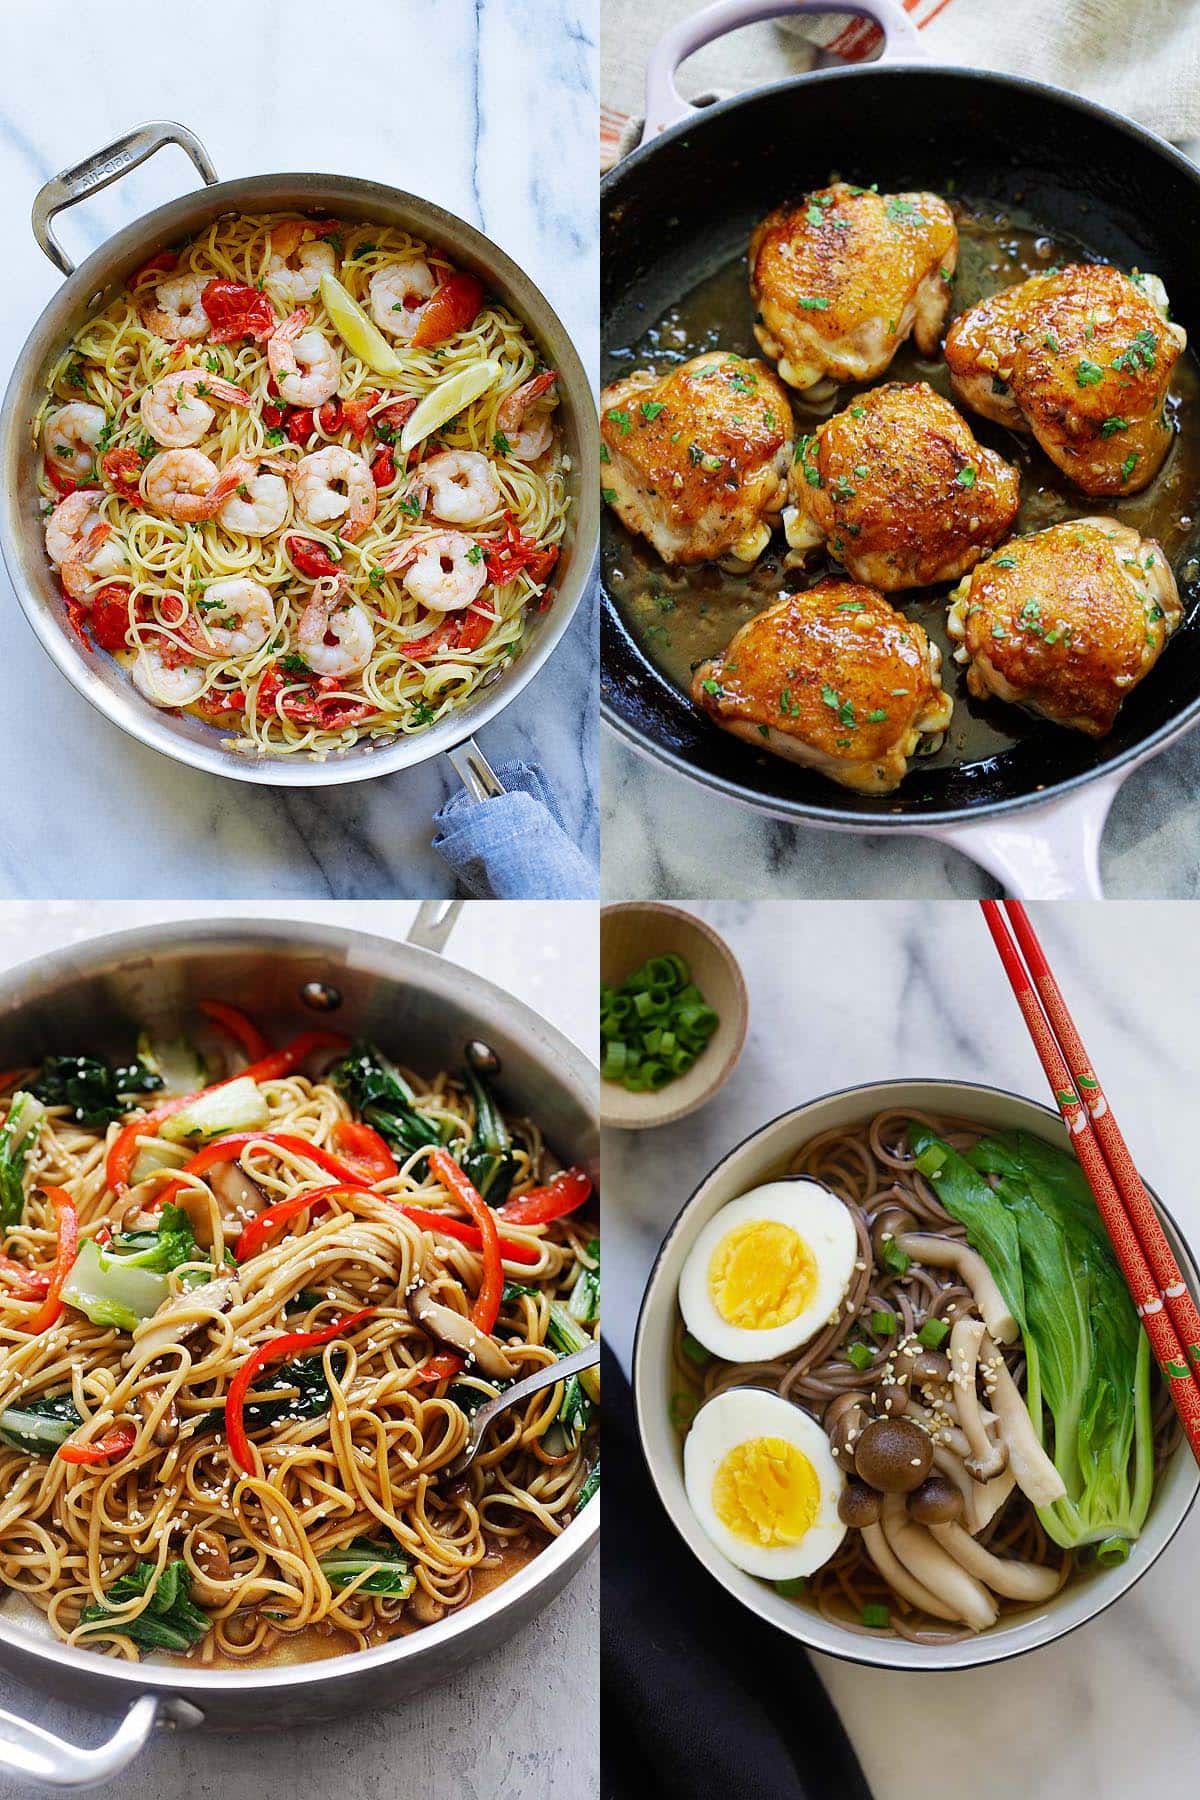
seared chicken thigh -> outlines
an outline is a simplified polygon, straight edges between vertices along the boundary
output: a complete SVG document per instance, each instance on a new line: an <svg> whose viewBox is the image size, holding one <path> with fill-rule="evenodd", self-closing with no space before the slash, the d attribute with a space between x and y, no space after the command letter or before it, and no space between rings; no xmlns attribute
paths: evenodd
<svg viewBox="0 0 1200 1800"><path fill-rule="evenodd" d="M945 355L956 395L975 411L1013 429L1031 432L1047 455L1083 491L1091 495L1124 495L1143 489L1156 474L1172 441L1164 406L1174 365L1187 343L1186 332L1166 319L1166 295L1156 277L1129 277L1110 265L1071 265L1050 273L1036 275L983 301L955 320L946 338Z"/></svg>
<svg viewBox="0 0 1200 1800"><path fill-rule="evenodd" d="M604 495L628 529L647 538L666 564L685 565L723 558L749 567L765 549L783 506L792 447L792 417L787 391L766 364L717 350L694 358L659 377L637 370L601 393L602 479Z"/></svg>
<svg viewBox="0 0 1200 1800"><path fill-rule="evenodd" d="M822 424L813 436L800 437L789 477L790 504L783 517L789 546L801 552L825 543L854 579L888 592L952 580L969 570L1009 530L1019 507L1019 473L994 452L979 445L961 415L925 382L909 384L891 383L857 396L851 405Z"/></svg>
<svg viewBox="0 0 1200 1800"><path fill-rule="evenodd" d="M979 699L991 695L1024 705L1061 724L1098 737L1110 731L1119 708L1133 687L1150 671L1183 614L1173 573L1158 544L1111 518L1095 517L1064 522L1027 537L1013 539L959 584L952 597L947 630L959 643L955 659L969 664L968 689Z"/></svg>
<svg viewBox="0 0 1200 1800"><path fill-rule="evenodd" d="M756 227L750 241L750 290L758 316L754 329L759 344L790 386L806 391L822 383L870 379L882 373L911 332L923 356L934 354L948 309L958 249L957 230L948 205L931 192L888 195L839 183L811 194L799 206L778 208Z"/></svg>
<svg viewBox="0 0 1200 1800"><path fill-rule="evenodd" d="M829 577L803 592L784 597L742 626L722 654L698 666L691 686L694 700L723 728L753 744L809 766L842 785L866 793L888 793L900 783L923 736L943 734L949 723L954 703L940 686L940 654L919 625L908 621L872 588Z"/></svg>

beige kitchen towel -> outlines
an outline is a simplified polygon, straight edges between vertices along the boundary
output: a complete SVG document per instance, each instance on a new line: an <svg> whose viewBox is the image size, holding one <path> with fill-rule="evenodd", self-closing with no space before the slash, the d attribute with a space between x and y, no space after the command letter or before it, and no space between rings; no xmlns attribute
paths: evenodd
<svg viewBox="0 0 1200 1800"><path fill-rule="evenodd" d="M903 0L931 61L1017 73L1059 85L1095 99L1179 143L1200 137L1200 0L985 0ZM809 68L817 50L844 61L868 61L878 54L882 35L868 20L840 15L799 15L793 20L747 28L700 52L684 69L679 86L687 96L735 92ZM611 164L630 119L641 115L643 77L649 52L662 31L699 8L692 0L602 0L602 164Z"/></svg>

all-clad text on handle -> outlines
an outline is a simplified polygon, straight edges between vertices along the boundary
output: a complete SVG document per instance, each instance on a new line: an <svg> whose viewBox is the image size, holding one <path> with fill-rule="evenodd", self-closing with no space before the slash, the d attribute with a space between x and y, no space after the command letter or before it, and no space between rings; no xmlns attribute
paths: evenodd
<svg viewBox="0 0 1200 1800"><path fill-rule="evenodd" d="M35 198L32 211L32 227L36 241L47 256L66 275L72 274L75 266L54 232L53 221L59 212L99 192L170 143L184 149L206 185L214 185L219 177L201 141L187 127L172 121L150 121L139 126L67 170L60 172L41 188Z"/></svg>

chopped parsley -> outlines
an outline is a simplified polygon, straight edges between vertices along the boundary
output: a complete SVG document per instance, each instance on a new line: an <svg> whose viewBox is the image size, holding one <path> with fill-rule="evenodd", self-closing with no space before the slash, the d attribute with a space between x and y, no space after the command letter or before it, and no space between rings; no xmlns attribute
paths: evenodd
<svg viewBox="0 0 1200 1800"><path fill-rule="evenodd" d="M1085 357L1076 366L1075 377L1078 386L1085 387L1097 384L1102 380L1104 371L1101 367Z"/></svg>
<svg viewBox="0 0 1200 1800"><path fill-rule="evenodd" d="M368 578L368 585L373 588L379 588L382 584L385 578L385 571L382 565L376 565L371 568Z"/></svg>
<svg viewBox="0 0 1200 1800"><path fill-rule="evenodd" d="M617 425L622 435L627 435L631 429L631 423L629 413L623 409L615 408L608 411L607 418ZM509 448L506 443L505 449Z"/></svg>
<svg viewBox="0 0 1200 1800"><path fill-rule="evenodd" d="M508 456L511 452L511 444L503 432L495 432L493 436L493 446L497 454L501 456ZM624 415L626 422L622 429L623 434L629 430L628 415ZM615 416L610 413L610 417Z"/></svg>
<svg viewBox="0 0 1200 1800"><path fill-rule="evenodd" d="M642 418L648 422L652 422L664 409L665 403L650 401L640 403L639 411Z"/></svg>
<svg viewBox="0 0 1200 1800"><path fill-rule="evenodd" d="M1115 358L1110 367L1117 371L1133 373L1140 368L1152 369L1156 363L1157 342L1154 332L1147 328L1137 332L1127 349Z"/></svg>
<svg viewBox="0 0 1200 1800"><path fill-rule="evenodd" d="M1128 429L1129 421L1121 416L1112 416L1104 420L1101 428L1102 436L1107 438L1117 433Z"/></svg>
<svg viewBox="0 0 1200 1800"><path fill-rule="evenodd" d="M1010 569L1016 566L1015 560L1012 556L994 557L992 566L997 568Z"/></svg>
<svg viewBox="0 0 1200 1800"><path fill-rule="evenodd" d="M1125 459L1121 469L1121 476L1122 480L1128 480L1134 469L1138 460L1137 453L1132 453Z"/></svg>
<svg viewBox="0 0 1200 1800"><path fill-rule="evenodd" d="M866 723L877 723L885 721L888 717L886 709L878 708L867 715Z"/></svg>
<svg viewBox="0 0 1200 1800"><path fill-rule="evenodd" d="M959 470L956 479L957 483L965 488L971 489L976 484L976 469L970 464Z"/></svg>
<svg viewBox="0 0 1200 1800"><path fill-rule="evenodd" d="M605 464L611 463L611 458L607 445L603 442L600 443L600 461Z"/></svg>
<svg viewBox="0 0 1200 1800"><path fill-rule="evenodd" d="M611 505L615 504L618 496L616 490L608 487L602 489L602 497L605 503Z"/></svg>
<svg viewBox="0 0 1200 1800"><path fill-rule="evenodd" d="M484 558L484 554L482 546L478 543L473 543L466 554L466 560L470 563L477 565L482 562Z"/></svg>
<svg viewBox="0 0 1200 1800"><path fill-rule="evenodd" d="M709 678L702 682L701 686L703 691L715 697L720 697L722 691L720 685L716 680Z"/></svg>
<svg viewBox="0 0 1200 1800"><path fill-rule="evenodd" d="M278 659L278 666L285 673L300 677L307 678L311 677L313 673L312 669L302 656L294 652L289 652Z"/></svg>
<svg viewBox="0 0 1200 1800"><path fill-rule="evenodd" d="M856 724L853 702L848 699L843 699L832 686L824 683L821 694L822 702L837 714L840 723L845 727L853 728Z"/></svg>
<svg viewBox="0 0 1200 1800"><path fill-rule="evenodd" d="M798 304L801 309L808 310L822 311L828 308L829 302L826 297L819 297L805 296L798 299Z"/></svg>
<svg viewBox="0 0 1200 1800"><path fill-rule="evenodd" d="M917 224L925 224L925 216L916 206L898 196L887 199L885 210L886 215L890 220L898 222L907 220Z"/></svg>
<svg viewBox="0 0 1200 1800"><path fill-rule="evenodd" d="M804 435L797 442L793 460L800 465L808 485L814 487L820 487L822 483L818 468L808 460L810 451L817 441L814 435Z"/></svg>

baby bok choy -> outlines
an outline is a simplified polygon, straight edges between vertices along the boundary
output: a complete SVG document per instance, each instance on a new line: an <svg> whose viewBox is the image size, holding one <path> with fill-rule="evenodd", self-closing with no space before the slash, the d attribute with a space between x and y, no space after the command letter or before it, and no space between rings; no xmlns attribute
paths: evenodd
<svg viewBox="0 0 1200 1800"><path fill-rule="evenodd" d="M141 1649L184 1653L201 1640L211 1627L210 1617L192 1602L190 1595L191 1577L186 1563L180 1559L173 1561L158 1575L154 1564L142 1562L116 1580L106 1593L107 1605L93 1603L82 1610L79 1621L82 1630L126 1637ZM123 1620L111 1610L131 1603L149 1592L151 1596L143 1612Z"/></svg>
<svg viewBox="0 0 1200 1800"><path fill-rule="evenodd" d="M1067 1495L1038 1512L1047 1533L1064 1549L1097 1544L1105 1560L1117 1560L1142 1530L1152 1492L1153 1460L1149 1348L1083 1174L1073 1157L1026 1132L997 1133L960 1156L923 1125L913 1123L909 1133L918 1168L987 1263L1020 1327L1026 1356L1026 1402L1034 1427L1063 1479Z"/></svg>
<svg viewBox="0 0 1200 1800"><path fill-rule="evenodd" d="M441 1144L443 1138L438 1124L418 1111L415 1104L416 1096L397 1068L372 1044L360 1041L332 1067L327 1077L349 1103L358 1117L371 1126L392 1146L404 1155Z"/></svg>
<svg viewBox="0 0 1200 1800"><path fill-rule="evenodd" d="M90 1238L84 1239L62 1290L62 1298L98 1326L111 1326L131 1334L142 1321L158 1311L170 1294L169 1274L180 1265L198 1260L200 1256L188 1214L168 1202L160 1212L156 1229L119 1234L107 1248Z"/></svg>
<svg viewBox="0 0 1200 1800"><path fill-rule="evenodd" d="M318 1557L318 1564L333 1590L340 1590L354 1584L357 1593L381 1596L407 1598L415 1591L416 1581L408 1558L393 1544L379 1545L359 1536L342 1548Z"/></svg>
<svg viewBox="0 0 1200 1800"><path fill-rule="evenodd" d="M7 1116L0 1130L0 1227L6 1234L22 1222L25 1198L23 1179L26 1162L45 1114L45 1106L29 1092L18 1090L11 1099Z"/></svg>
<svg viewBox="0 0 1200 1800"><path fill-rule="evenodd" d="M52 1395L43 1395L0 1411L0 1441L31 1456L52 1457L83 1421L68 1392Z"/></svg>
<svg viewBox="0 0 1200 1800"><path fill-rule="evenodd" d="M517 1173L518 1163L512 1153L512 1138L502 1114L486 1081L470 1067L463 1069L462 1080L474 1102L475 1118L472 1138L461 1158L461 1167L480 1195L492 1206L499 1206L508 1196Z"/></svg>

